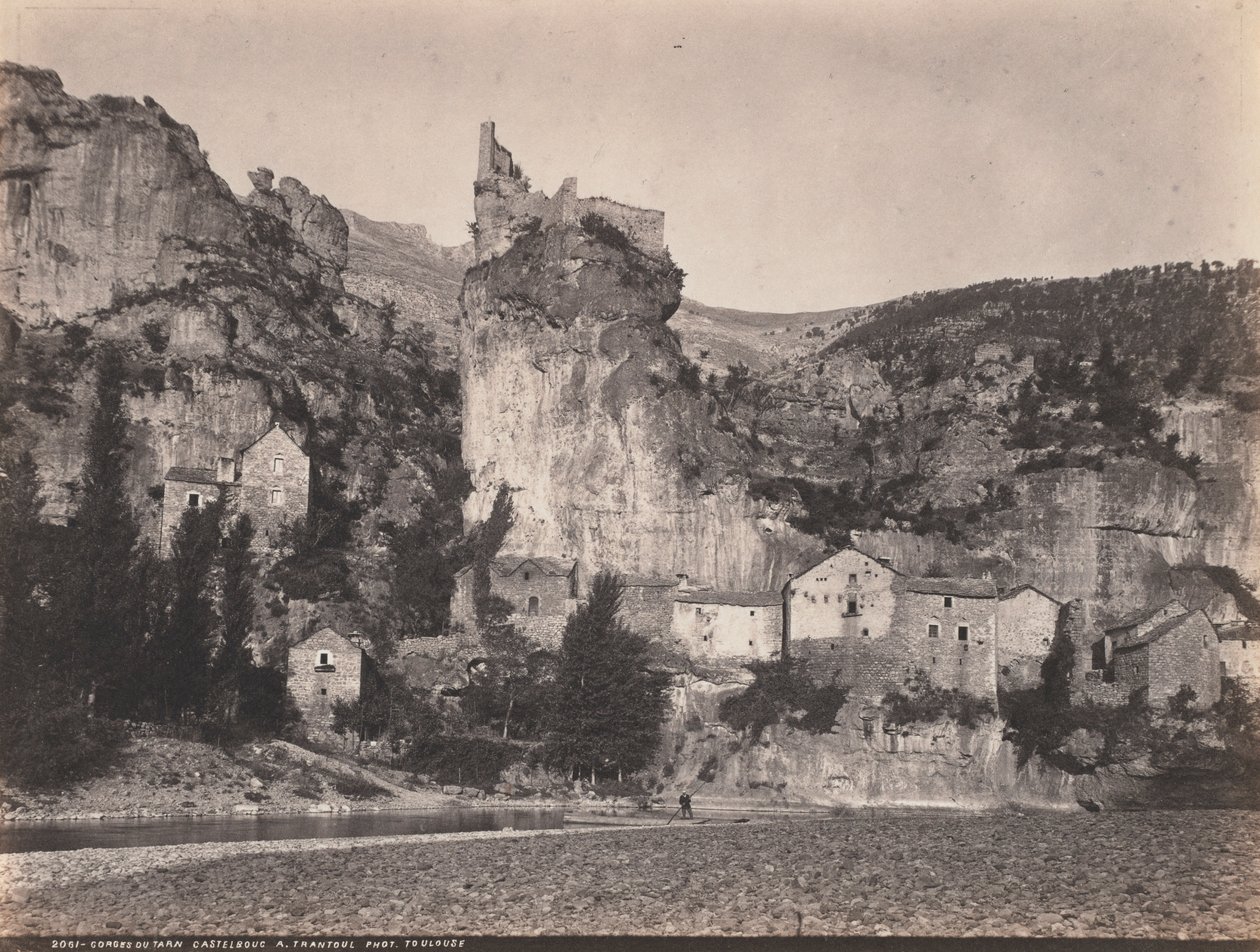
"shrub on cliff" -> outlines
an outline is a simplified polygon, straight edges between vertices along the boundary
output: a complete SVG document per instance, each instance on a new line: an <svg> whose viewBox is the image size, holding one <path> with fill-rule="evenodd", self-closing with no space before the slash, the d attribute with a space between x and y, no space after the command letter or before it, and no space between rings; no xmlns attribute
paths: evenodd
<svg viewBox="0 0 1260 952"><path fill-rule="evenodd" d="M818 686L808 674L802 662L789 659L775 662L752 662L746 666L754 675L754 681L743 693L725 699L719 707L719 718L734 730L745 731L756 741L766 727L781 723L814 733L828 733L834 724L836 716L847 700L848 690L834 683Z"/></svg>
<svg viewBox="0 0 1260 952"><path fill-rule="evenodd" d="M930 723L944 719L951 720L964 727L974 727L982 717L995 715L996 711L990 701L953 688L942 688L932 683L928 674L919 668L913 676L905 681L904 688L887 692L881 702L889 726L906 726L917 723Z"/></svg>

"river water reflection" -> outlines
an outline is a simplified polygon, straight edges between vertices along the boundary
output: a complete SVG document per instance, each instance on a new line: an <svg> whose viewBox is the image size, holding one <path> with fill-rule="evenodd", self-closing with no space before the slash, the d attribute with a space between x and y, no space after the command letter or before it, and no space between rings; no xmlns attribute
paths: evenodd
<svg viewBox="0 0 1260 952"><path fill-rule="evenodd" d="M464 808L435 810L408 810L331 814L293 814L87 820L19 821L0 824L0 853L128 847L188 843L373 836L497 830L510 826L517 830L556 829L563 826L563 809Z"/></svg>

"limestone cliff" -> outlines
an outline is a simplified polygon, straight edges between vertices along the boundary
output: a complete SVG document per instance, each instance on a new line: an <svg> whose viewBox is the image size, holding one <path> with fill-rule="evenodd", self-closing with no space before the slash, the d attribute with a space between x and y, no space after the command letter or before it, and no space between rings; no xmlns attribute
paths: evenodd
<svg viewBox="0 0 1260 952"><path fill-rule="evenodd" d="M683 572L722 587L764 589L781 583L809 544L766 505L748 497L742 443L712 425L713 403L678 382L685 363L677 338L665 325L680 302L681 274L658 241L654 215L604 200L578 199L572 179L550 200L515 178L510 157L497 166L484 163L476 187L478 262L464 282L460 369L463 395L463 457L475 485L465 509L466 522L484 518L500 483L513 488L517 516L506 549L578 558L586 575L599 567L667 576Z"/></svg>
<svg viewBox="0 0 1260 952"><path fill-rule="evenodd" d="M275 420L285 424L312 458L312 510L320 543L312 565L268 576L259 619L277 637L294 637L322 623L370 631L379 618L388 575L378 524L412 519L434 473L454 451L454 373L441 371L423 339L395 325L391 312L342 289L348 230L340 212L295 180L285 178L273 189L269 171L259 170L252 195L239 201L210 168L193 132L153 103L99 96L85 102L68 95L52 72L7 65L0 67L0 213L0 436L5 454L30 448L39 465L51 520L63 519L74 507L97 360L105 344L121 351L127 388L129 488L146 529L156 526L165 471L172 466L202 467L249 444ZM263 560L266 571L287 554L279 551Z"/></svg>

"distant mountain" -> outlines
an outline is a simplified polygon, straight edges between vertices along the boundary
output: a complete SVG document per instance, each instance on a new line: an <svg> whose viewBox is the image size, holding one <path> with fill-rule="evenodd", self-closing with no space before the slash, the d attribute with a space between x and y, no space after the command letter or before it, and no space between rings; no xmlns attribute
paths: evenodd
<svg viewBox="0 0 1260 952"><path fill-rule="evenodd" d="M459 308L458 299L465 271L473 262L471 242L453 248L432 242L424 225L375 221L350 210L342 209L349 228L349 260L342 277L348 290L378 304L394 303L399 327L425 327L433 332L436 344L450 359L454 357Z"/></svg>

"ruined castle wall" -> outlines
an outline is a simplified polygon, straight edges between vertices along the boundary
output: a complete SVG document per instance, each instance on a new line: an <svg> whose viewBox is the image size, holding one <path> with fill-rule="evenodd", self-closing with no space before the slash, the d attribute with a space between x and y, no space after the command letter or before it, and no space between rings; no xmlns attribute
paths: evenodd
<svg viewBox="0 0 1260 952"><path fill-rule="evenodd" d="M643 251L653 254L658 253L664 248L664 211L638 208L600 197L578 199L577 211L579 219L586 214L596 214L615 226Z"/></svg>
<svg viewBox="0 0 1260 952"><path fill-rule="evenodd" d="M858 703L877 704L887 692L902 687L915 670L911 640L899 632L879 638L846 636L815 638L792 644L791 650L793 658L803 661L807 671L817 684L833 683L850 688L850 700Z"/></svg>

